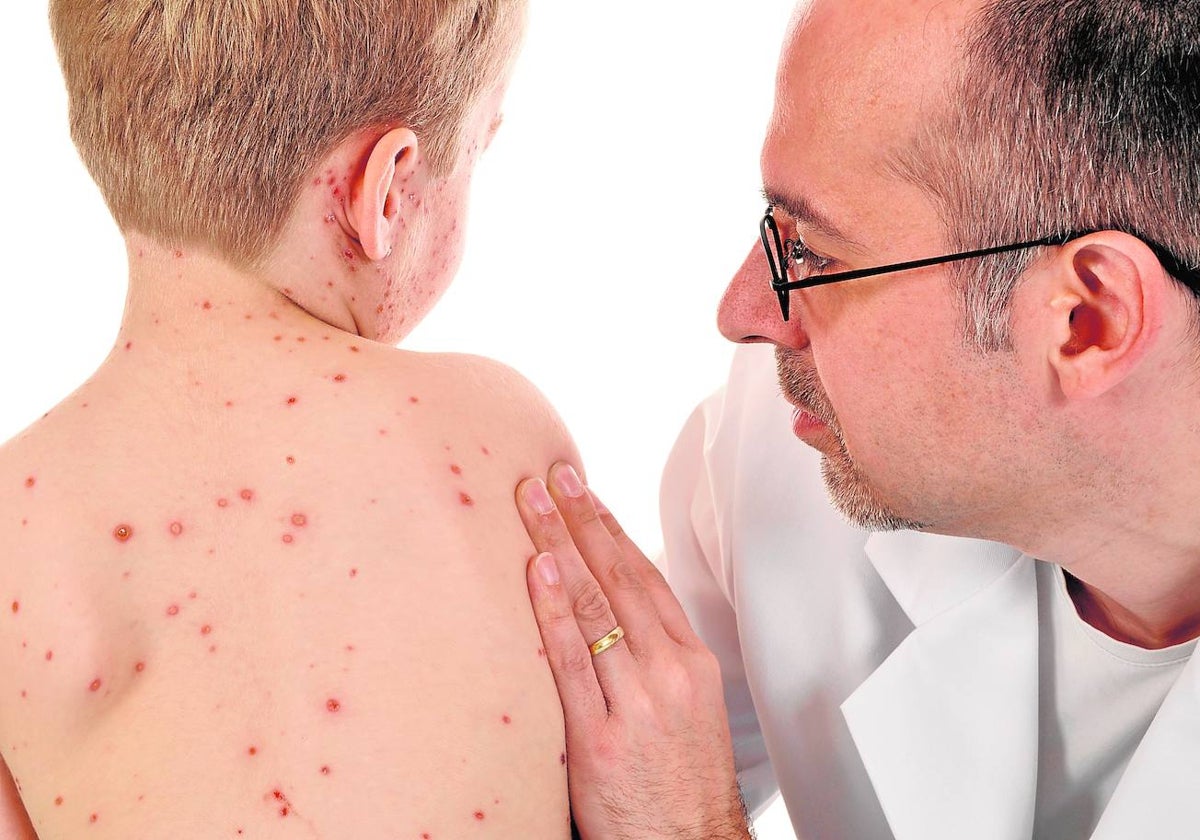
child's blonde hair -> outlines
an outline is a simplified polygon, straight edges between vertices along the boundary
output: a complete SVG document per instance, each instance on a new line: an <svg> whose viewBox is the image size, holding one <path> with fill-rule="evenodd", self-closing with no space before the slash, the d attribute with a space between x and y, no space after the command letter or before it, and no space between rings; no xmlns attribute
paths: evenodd
<svg viewBox="0 0 1200 840"><path fill-rule="evenodd" d="M166 242L206 244L238 264L252 265L273 247L306 180L323 157L358 130L404 123L421 137L426 158L435 174L446 174L457 158L463 122L479 98L494 86L516 47L524 12L524 0L50 0L51 25L69 95L71 135L119 226Z"/></svg>

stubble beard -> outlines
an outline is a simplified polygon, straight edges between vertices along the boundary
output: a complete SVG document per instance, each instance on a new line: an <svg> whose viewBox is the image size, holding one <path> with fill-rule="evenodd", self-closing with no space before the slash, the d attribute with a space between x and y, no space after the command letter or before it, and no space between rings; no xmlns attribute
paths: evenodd
<svg viewBox="0 0 1200 840"><path fill-rule="evenodd" d="M922 523L900 516L892 511L851 456L828 396L822 387L810 351L795 352L778 346L775 351L778 375L783 395L793 404L816 417L828 428L835 442L832 452L821 451L822 475L829 495L836 508L856 527L871 531L922 530Z"/></svg>

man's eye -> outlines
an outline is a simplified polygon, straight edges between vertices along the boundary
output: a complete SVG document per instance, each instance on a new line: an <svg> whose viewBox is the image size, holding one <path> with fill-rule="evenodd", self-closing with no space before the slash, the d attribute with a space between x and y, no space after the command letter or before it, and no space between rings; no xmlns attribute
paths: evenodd
<svg viewBox="0 0 1200 840"><path fill-rule="evenodd" d="M834 260L820 255L809 249L802 241L795 240L790 242L788 251L791 261L797 265L803 265L811 272L820 272L827 268Z"/></svg>

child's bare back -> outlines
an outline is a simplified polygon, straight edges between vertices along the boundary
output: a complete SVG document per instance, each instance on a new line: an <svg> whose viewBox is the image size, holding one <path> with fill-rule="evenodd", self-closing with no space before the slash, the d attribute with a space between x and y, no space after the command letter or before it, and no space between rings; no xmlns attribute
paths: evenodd
<svg viewBox="0 0 1200 840"><path fill-rule="evenodd" d="M527 605L523 568L531 550L510 498L517 479L571 453L566 437L529 387L503 367L472 358L409 354L314 325L289 323L218 300L195 316L226 328L198 332L186 352L165 353L149 332L121 345L92 381L0 453L0 573L6 614L0 624L0 751L20 782L25 806L46 837L147 837L424 836L559 837L566 829L561 713Z"/></svg>

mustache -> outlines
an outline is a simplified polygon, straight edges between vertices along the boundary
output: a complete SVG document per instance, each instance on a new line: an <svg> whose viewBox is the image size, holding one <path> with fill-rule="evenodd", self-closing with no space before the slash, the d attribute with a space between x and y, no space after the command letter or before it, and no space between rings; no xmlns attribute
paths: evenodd
<svg viewBox="0 0 1200 840"><path fill-rule="evenodd" d="M783 396L790 402L816 417L832 429L837 429L836 419L829 398L821 384L810 350L796 351L776 346L775 351L777 372Z"/></svg>

